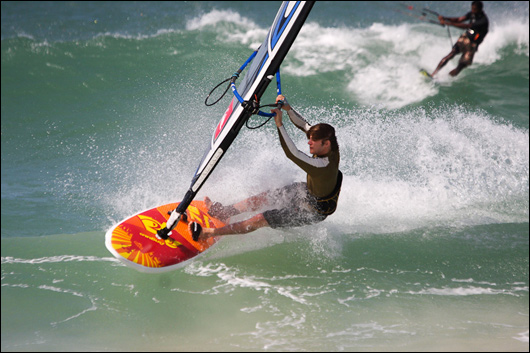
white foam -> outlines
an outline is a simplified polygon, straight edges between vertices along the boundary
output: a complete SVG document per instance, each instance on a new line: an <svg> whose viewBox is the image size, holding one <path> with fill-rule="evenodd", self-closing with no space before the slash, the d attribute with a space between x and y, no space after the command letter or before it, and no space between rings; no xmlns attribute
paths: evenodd
<svg viewBox="0 0 530 353"><path fill-rule="evenodd" d="M424 79L418 72L421 67L431 72L445 55L446 56L462 31L452 27L450 40L445 30L425 23L394 25L375 23L366 28L336 27L325 27L309 20L304 24L285 61L282 66L282 72L292 75L304 77L327 72L341 72L347 82L337 82L345 92L353 95L364 104L368 106L377 106L393 109L400 108L423 100L438 93L439 87ZM261 43L269 28L261 28L252 21L231 10L214 10L187 22L187 30L203 29L209 26L216 26L220 40L239 42L254 49ZM529 30L528 19L513 19L508 22L492 23L488 35L475 56L474 65L490 65L501 58L502 49L514 43L516 53L528 56ZM437 82L450 85L453 80L448 75L450 64L440 72ZM222 23L228 23L237 27L230 26L225 29L217 27Z"/></svg>
<svg viewBox="0 0 530 353"><path fill-rule="evenodd" d="M528 287L517 287L510 290L504 289L498 289L471 286L467 287L461 287L451 288L447 287L439 288L430 288L418 291L412 291L406 292L410 294L428 295L451 296L461 296L484 295L502 295L500 294L515 296L519 296L518 292L528 292Z"/></svg>
<svg viewBox="0 0 530 353"><path fill-rule="evenodd" d="M479 50L475 56L474 61L475 64L489 65L500 59L503 48L509 45L514 45L514 53L516 54L529 56L529 25L528 18L520 22L521 21L511 21L507 23L492 24L492 25L483 43L480 45Z"/></svg>
<svg viewBox="0 0 530 353"><path fill-rule="evenodd" d="M215 286L209 290L205 294L222 292L223 293L231 292L238 288L248 288L265 293L274 292L295 302L302 304L307 304L307 301L300 295L294 294L299 288L269 283L275 281L275 279L256 278L255 276L248 276L240 273L238 269L229 267L223 263L218 264L210 263L204 265L199 262L195 262L185 268L186 272L193 275L209 277L210 276L218 276L220 284Z"/></svg>
<svg viewBox="0 0 530 353"><path fill-rule="evenodd" d="M529 330L527 330L527 331L519 333L518 336L514 337L513 338L522 342L529 343Z"/></svg>
<svg viewBox="0 0 530 353"><path fill-rule="evenodd" d="M97 262L101 261L110 262L120 262L116 259L111 257L103 258L92 256L68 255L60 255L58 256L44 257L32 259L28 259L9 257L1 257L1 265L8 264L31 264L33 265L38 264L49 263L72 262L72 261L79 262Z"/></svg>
<svg viewBox="0 0 530 353"><path fill-rule="evenodd" d="M215 27L222 24L226 24L228 25L225 30L217 28L215 29L219 30L219 38L222 40L239 42L250 46L254 51L261 44L267 33L268 29L259 28L253 21L231 10L213 10L209 12L201 15L187 22L186 29L190 31L197 30L202 30L208 27Z"/></svg>
<svg viewBox="0 0 530 353"><path fill-rule="evenodd" d="M195 30L200 29L207 26L213 26L221 22L229 22L242 25L250 28L254 28L257 26L252 21L242 16L238 13L231 10L219 10L215 9L190 20L187 22L186 27L187 30Z"/></svg>

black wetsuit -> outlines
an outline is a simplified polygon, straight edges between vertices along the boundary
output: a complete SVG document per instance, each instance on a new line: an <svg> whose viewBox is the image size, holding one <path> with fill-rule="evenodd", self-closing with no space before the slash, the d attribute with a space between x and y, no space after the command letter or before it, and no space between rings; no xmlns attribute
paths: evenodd
<svg viewBox="0 0 530 353"><path fill-rule="evenodd" d="M466 66L470 65L473 61L474 56L478 49L478 47L485 37L488 32L489 26L489 21L484 12L474 14L470 12L465 15L466 21L469 20L472 26L464 32L455 44L453 48L454 54L462 53L462 57L460 58L459 63Z"/></svg>
<svg viewBox="0 0 530 353"><path fill-rule="evenodd" d="M484 12L480 12L476 14L470 12L466 14L466 20L470 21L471 26L466 32L466 34L473 43L476 43L477 46L482 43L489 29L489 20Z"/></svg>

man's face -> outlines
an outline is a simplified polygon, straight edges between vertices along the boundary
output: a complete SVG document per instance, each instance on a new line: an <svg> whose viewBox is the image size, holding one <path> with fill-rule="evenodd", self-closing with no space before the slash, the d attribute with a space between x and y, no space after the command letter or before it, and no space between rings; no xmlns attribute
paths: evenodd
<svg viewBox="0 0 530 353"><path fill-rule="evenodd" d="M479 9L477 5L472 5L471 8L471 12L475 14L478 13L479 13Z"/></svg>

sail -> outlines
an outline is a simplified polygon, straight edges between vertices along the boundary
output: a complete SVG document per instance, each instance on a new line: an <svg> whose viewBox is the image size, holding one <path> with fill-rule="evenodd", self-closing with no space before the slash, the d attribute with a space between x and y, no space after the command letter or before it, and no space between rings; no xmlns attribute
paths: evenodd
<svg viewBox="0 0 530 353"><path fill-rule="evenodd" d="M237 89L238 94L246 102L258 102L276 73L303 25L315 1L283 1L266 38L257 51L248 70ZM235 97L231 101L215 129L209 146L192 179L191 185L184 198L175 211L175 217L169 218L167 228L171 229L174 221L183 214L236 137L241 128L253 113Z"/></svg>

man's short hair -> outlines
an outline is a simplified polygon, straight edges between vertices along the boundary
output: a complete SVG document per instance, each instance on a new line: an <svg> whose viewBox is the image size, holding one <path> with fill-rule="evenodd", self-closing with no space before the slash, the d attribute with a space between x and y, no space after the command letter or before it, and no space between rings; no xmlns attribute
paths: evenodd
<svg viewBox="0 0 530 353"><path fill-rule="evenodd" d="M321 123L312 126L306 133L307 138L311 138L314 140L329 140L331 144L331 150L336 151L339 149L337 139L335 133L335 129L330 125L325 123Z"/></svg>
<svg viewBox="0 0 530 353"><path fill-rule="evenodd" d="M483 2L481 1L473 1L472 4L472 6L476 6L480 12L481 11L483 10Z"/></svg>

